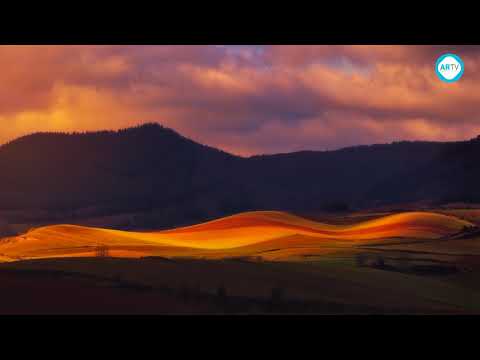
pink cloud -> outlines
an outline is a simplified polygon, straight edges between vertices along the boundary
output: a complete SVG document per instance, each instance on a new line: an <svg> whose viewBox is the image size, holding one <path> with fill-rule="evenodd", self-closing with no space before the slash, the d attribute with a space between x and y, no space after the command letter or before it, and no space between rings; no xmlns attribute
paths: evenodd
<svg viewBox="0 0 480 360"><path fill-rule="evenodd" d="M29 132L51 130L90 130L125 127L148 121L157 121L201 142L243 155L313 149L330 149L357 144L386 142L407 139L450 140L471 138L477 135L480 123L477 112L480 95L480 47L418 46L275 46L253 47L189 46L0 46L0 143ZM458 83L446 84L437 79L433 69L436 58L447 50L461 55L466 67L464 76Z"/></svg>

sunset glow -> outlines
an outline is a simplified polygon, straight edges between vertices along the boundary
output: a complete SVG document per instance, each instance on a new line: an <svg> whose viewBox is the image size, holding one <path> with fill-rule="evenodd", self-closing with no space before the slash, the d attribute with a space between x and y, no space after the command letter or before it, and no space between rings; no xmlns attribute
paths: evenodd
<svg viewBox="0 0 480 360"><path fill-rule="evenodd" d="M135 257L149 256L184 257L234 257L239 255L258 256L270 256L265 250L277 249L297 255L304 253L323 253L347 249L356 243L366 243L370 241L393 238L437 239L460 232L463 228L472 224L454 217L439 214L422 212L400 213L350 225L330 225L309 220L282 212L266 211L244 213L197 225L164 231L150 232L134 232L66 225L56 225L33 229L25 234L11 239L0 245L0 251L4 261L35 258L93 256L98 245L108 246L110 256ZM298 249L303 247L303 252Z"/></svg>
<svg viewBox="0 0 480 360"><path fill-rule="evenodd" d="M38 131L79 131L122 128L147 122L158 122L200 142L237 154L246 155L304 150L334 149L350 145L380 143L402 140L459 140L472 138L480 134L480 124L477 118L476 107L480 100L480 48L475 46L452 47L432 46L0 46L0 82L0 144L25 134ZM465 62L465 74L459 82L447 85L438 80L433 69L437 57L447 51L455 51Z"/></svg>

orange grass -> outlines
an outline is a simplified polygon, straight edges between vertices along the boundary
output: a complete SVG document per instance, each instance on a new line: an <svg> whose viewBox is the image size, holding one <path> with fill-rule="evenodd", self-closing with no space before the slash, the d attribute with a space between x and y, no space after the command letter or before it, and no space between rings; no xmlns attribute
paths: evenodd
<svg viewBox="0 0 480 360"><path fill-rule="evenodd" d="M207 256L214 253L216 257L230 257L242 254L254 255L258 252L265 251L276 247L280 249L300 248L331 247L333 243L343 247L385 238L402 238L433 239L440 238L458 233L466 226L473 226L470 222L442 214L423 212L410 212L391 215L351 225L333 225L316 222L284 212L274 211L258 211L243 213L192 226L163 231L149 232L134 232L68 225L56 225L36 228L23 235L4 239L0 243L0 261L15 260L19 258L31 258L77 256L94 256L96 246L103 245L109 247L109 256L128 257L139 257L152 255L173 256ZM316 249L315 253L329 251Z"/></svg>

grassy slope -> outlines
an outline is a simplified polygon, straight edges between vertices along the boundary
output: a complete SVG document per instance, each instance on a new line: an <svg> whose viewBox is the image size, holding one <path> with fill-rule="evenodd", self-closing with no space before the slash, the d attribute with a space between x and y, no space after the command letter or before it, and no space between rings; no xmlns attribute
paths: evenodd
<svg viewBox="0 0 480 360"><path fill-rule="evenodd" d="M273 251L283 251L281 258L288 257L289 251L295 256L312 253L328 253L339 251L376 240L395 237L426 239L439 238L460 232L465 227L473 224L455 217L432 213L418 212L396 214L350 225L332 225L320 223L286 213L269 211L244 213L189 227L157 232L132 232L67 225L59 225L43 227L32 230L23 235L3 240L0 244L0 257L7 259L53 257L76 256L92 256L98 244L109 246L110 255L124 257L138 257L150 255L199 257L212 257L263 256L273 260L278 256L271 257Z"/></svg>
<svg viewBox="0 0 480 360"><path fill-rule="evenodd" d="M155 287L179 289L186 288L201 292L214 294L217 288L222 285L227 289L229 296L241 296L251 298L267 299L274 287L282 287L286 298L302 301L321 301L347 307L371 307L373 312L434 313L480 313L480 292L455 285L443 280L374 269L356 267L350 258L327 258L308 263L282 263L229 261L172 261L157 259L95 259L91 258L63 260L59 259L27 261L0 264L0 268L19 269L50 269L117 278Z"/></svg>
<svg viewBox="0 0 480 360"><path fill-rule="evenodd" d="M0 269L48 269L122 279L156 288L189 289L213 295L220 285L225 285L229 295L258 299L268 299L273 287L283 288L287 298L297 301L320 301L326 304L337 304L332 308L328 305L322 308L324 312L353 311L420 313L480 313L480 286L477 280L480 276L480 239L474 238L431 238L435 233L437 237L458 232L466 223L455 218L425 213L410 213L380 218L354 225L328 226L287 214L263 213L249 213L187 228L170 231L147 233L132 233L66 226L47 227L34 230L23 237L5 241L0 246L0 256L19 254L35 257L91 256L97 243L107 243L110 247L110 255L140 257L148 255L161 256L166 258L121 259L109 258L41 259L0 264ZM424 276L355 265L358 253L380 254L387 260L407 257L409 263L444 263L469 266L470 270L447 276ZM177 236L184 239L185 233L201 242L208 233L210 241L221 238L229 231L236 236L245 233L249 238L263 240L229 249L197 248L162 245L158 238ZM354 241L350 238L319 236L314 230L354 231L369 229L394 223L408 229L407 234L413 233L419 238L376 238L378 232L374 231L375 236ZM265 228L276 231L274 239L265 238ZM246 257L251 260L221 260L229 257ZM276 227L271 226L272 221L277 222ZM219 231L219 237L211 236ZM168 260L169 256L178 260ZM211 259L206 261L197 258Z"/></svg>

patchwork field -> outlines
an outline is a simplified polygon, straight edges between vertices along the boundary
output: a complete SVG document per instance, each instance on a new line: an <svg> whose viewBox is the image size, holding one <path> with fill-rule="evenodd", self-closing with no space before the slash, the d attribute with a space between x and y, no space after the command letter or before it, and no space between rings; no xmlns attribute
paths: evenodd
<svg viewBox="0 0 480 360"><path fill-rule="evenodd" d="M70 292L83 291L102 294L103 304L97 306L88 299L88 309L66 296L64 301L72 306L61 306L57 312L102 312L106 302L112 304L110 313L216 313L220 312L249 313L281 312L302 313L480 313L480 238L476 224L465 216L435 212L410 212L394 214L380 214L357 222L338 217L331 225L282 212L263 211L244 213L192 226L163 231L131 232L71 225L56 225L32 229L23 235L2 239L0 245L0 275L11 279L3 285L20 292L27 291L21 286L14 287L10 282L45 284L51 286L77 287ZM38 307L19 307L3 298L0 302L0 313L20 313L39 312ZM118 292L125 293L126 302L118 302Z"/></svg>
<svg viewBox="0 0 480 360"><path fill-rule="evenodd" d="M0 258L13 260L54 257L80 257L95 256L100 246L111 256L126 257L161 256L172 257L202 257L225 258L241 256L257 256L271 258L272 253L278 253L282 257L331 253L348 249L377 240L397 238L436 239L452 236L474 226L472 223L452 216L425 212L412 212L396 214L348 225L334 225L313 221L284 212L265 211L244 213L192 226L157 232L132 232L72 225L55 225L33 229L22 235L3 239L0 243Z"/></svg>

